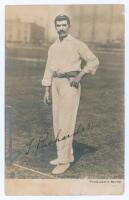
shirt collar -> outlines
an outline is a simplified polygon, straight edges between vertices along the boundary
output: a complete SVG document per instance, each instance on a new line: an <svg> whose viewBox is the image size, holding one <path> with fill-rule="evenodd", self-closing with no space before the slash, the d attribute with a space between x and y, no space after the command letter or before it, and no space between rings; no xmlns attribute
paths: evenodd
<svg viewBox="0 0 129 200"><path fill-rule="evenodd" d="M72 38L72 37L69 33L67 37L62 40L64 41L71 40ZM58 37L56 41L56 42L60 42L59 37Z"/></svg>

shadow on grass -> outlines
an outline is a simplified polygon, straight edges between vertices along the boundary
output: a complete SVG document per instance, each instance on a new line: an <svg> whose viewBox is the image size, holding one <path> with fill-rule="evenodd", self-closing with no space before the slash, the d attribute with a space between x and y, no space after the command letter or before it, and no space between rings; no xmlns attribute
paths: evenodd
<svg viewBox="0 0 129 200"><path fill-rule="evenodd" d="M43 146L41 145L36 152L31 152L27 155L23 153L19 154L15 157L14 162L16 161L20 161L22 163L23 160L23 163L27 161L28 165L29 163L38 167L43 166L47 168L49 168L49 162L57 157L56 146L55 142L54 144L49 145L47 146ZM97 151L97 147L90 146L86 144L80 143L74 140L73 145L74 159L74 163L73 161L72 165L79 161L79 159L83 156L88 154L92 154L96 152Z"/></svg>
<svg viewBox="0 0 129 200"><path fill-rule="evenodd" d="M49 162L57 157L56 146L56 145L54 142L53 144L45 146L41 144L37 150L38 151L33 152L32 150L29 154L25 154L25 153L21 151L15 158L12 163L16 163L24 167L26 167L30 169L49 174L53 169L54 166L50 165ZM97 148L86 144L80 143L74 140L73 145L74 157L75 159L73 163L71 163L72 171L69 171L64 174L58 175L59 177L63 178L68 177L75 178L79 178L80 176L80 172L83 173L85 168L85 167L80 166L82 162L84 162L86 161L81 161L80 158L88 154L94 154L97 150ZM25 179L28 178L39 178L39 175L38 175L34 173L33 175L33 171L30 175L30 172L21 170L16 170L18 171L14 171L14 175L15 174L13 178L19 178L24 177ZM74 173L74 169L76 168L76 163L79 162L80 164L79 163L80 168L79 173ZM8 173L7 177L11 177L12 179L12 172L8 172L7 175ZM85 166L84 163L83 164L83 166Z"/></svg>
<svg viewBox="0 0 129 200"><path fill-rule="evenodd" d="M80 143L74 140L73 145L74 159L74 163L72 164L74 164L80 160L78 159L82 158L80 157L86 154L92 154L96 152L97 151L97 147L90 146L86 144ZM57 157L56 154L56 146L57 145L54 144L50 145L45 148L44 147L42 148L41 146L40 155L42 154L42 159L40 159L46 162L46 163L50 160L55 159Z"/></svg>
<svg viewBox="0 0 129 200"><path fill-rule="evenodd" d="M74 164L78 161L80 160L78 159L82 158L80 157L86 154L91 154L96 152L97 150L97 148L92 146L86 145L88 144L79 143L75 141L74 140L73 146L74 154L74 158L75 160L73 164Z"/></svg>

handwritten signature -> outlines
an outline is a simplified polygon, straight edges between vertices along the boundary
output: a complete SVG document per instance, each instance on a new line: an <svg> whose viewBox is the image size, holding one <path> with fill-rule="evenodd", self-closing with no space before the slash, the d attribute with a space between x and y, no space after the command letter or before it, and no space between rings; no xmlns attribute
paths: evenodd
<svg viewBox="0 0 129 200"><path fill-rule="evenodd" d="M66 139L71 137L72 135L76 135L84 131L85 130L83 126L80 124L77 129L78 130L75 130L74 134L70 135L68 134L65 136L61 138L59 138L61 131L60 129L55 140L50 140L49 138L49 134L50 136L49 132L47 132L42 136L34 138L32 138L30 142L27 144L25 154L30 154L28 153L37 151L40 145L40 143L43 147L51 145L57 142L59 142L63 140L67 140Z"/></svg>
<svg viewBox="0 0 129 200"><path fill-rule="evenodd" d="M44 136L35 137L37 138L33 137L31 140L26 146L25 154L29 154L30 152L34 152L33 153L37 151L40 145L42 145L42 147L46 147L55 143L58 142L65 140L73 136L73 135L75 136L79 134L80 135L82 135L86 133L84 132L91 130L99 125L97 121L93 121L89 120L87 123L86 129L82 124L79 124L74 133L75 134L66 134L65 136L61 137L60 138L61 132L61 131L60 129L55 140L51 140L49 137L50 135L48 131L44 132L46 133L42 135Z"/></svg>

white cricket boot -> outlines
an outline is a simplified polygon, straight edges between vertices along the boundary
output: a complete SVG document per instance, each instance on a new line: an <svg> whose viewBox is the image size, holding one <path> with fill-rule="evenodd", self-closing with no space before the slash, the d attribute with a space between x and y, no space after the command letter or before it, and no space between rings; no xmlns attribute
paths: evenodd
<svg viewBox="0 0 129 200"><path fill-rule="evenodd" d="M61 164L58 158L56 159L55 159L49 162L51 165L56 165ZM74 162L74 158L73 155L70 161L70 163ZM62 164L63 164L63 163L62 162Z"/></svg>
<svg viewBox="0 0 129 200"><path fill-rule="evenodd" d="M51 161L50 162L51 165L58 165L59 163L59 159L58 158Z"/></svg>
<svg viewBox="0 0 129 200"><path fill-rule="evenodd" d="M66 164L60 164L56 166L52 172L52 174L56 174L54 175L58 174L61 174L65 172L70 166L70 164L68 163Z"/></svg>

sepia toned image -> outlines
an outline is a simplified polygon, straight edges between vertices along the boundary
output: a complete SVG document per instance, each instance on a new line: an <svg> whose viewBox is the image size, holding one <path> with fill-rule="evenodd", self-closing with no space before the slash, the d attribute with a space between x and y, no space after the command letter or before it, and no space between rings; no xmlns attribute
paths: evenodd
<svg viewBox="0 0 129 200"><path fill-rule="evenodd" d="M5 6L5 189L6 195L100 195L104 194L107 195L122 194L124 191L124 51L124 5L120 4L85 4L83 5L9 5Z"/></svg>

